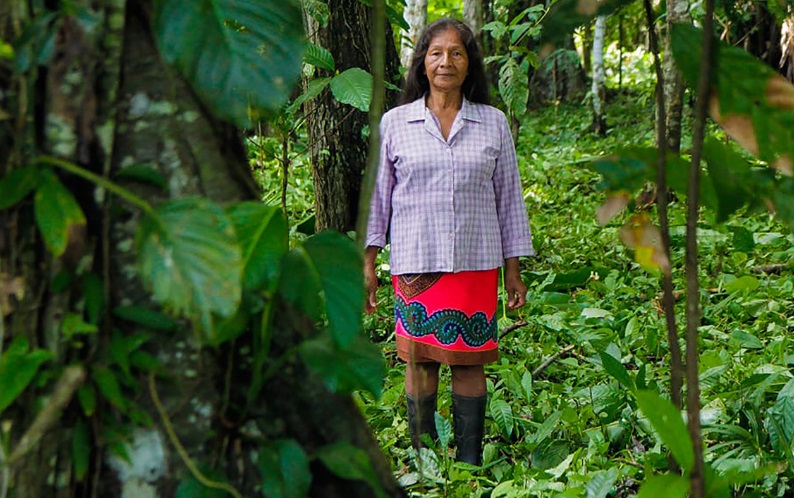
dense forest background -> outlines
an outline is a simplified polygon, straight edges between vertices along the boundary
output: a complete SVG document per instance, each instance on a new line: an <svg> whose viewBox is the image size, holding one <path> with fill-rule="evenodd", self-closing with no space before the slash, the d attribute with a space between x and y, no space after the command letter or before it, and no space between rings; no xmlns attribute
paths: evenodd
<svg viewBox="0 0 794 498"><path fill-rule="evenodd" d="M794 485L794 357L789 350L794 319L792 154L794 150L794 11L787 1L684 2L471 0L463 1L255 0L8 0L0 9L0 498L151 497L563 496L568 497L791 496ZM538 257L521 261L529 304L516 312L500 311L501 360L487 368L489 400L483 468L453 462L446 377L436 420L440 440L418 456L408 443L402 366L393 351L387 252L381 255L380 310L364 318L360 236L377 155L379 115L397 101L403 61L422 26L440 16L464 18L482 38L495 102L511 119Z"/></svg>

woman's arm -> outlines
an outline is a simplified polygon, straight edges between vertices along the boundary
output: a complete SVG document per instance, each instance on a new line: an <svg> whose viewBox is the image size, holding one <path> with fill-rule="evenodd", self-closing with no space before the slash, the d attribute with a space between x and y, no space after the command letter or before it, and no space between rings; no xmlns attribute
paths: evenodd
<svg viewBox="0 0 794 498"><path fill-rule="evenodd" d="M377 305L377 293L378 283L377 274L375 268L377 255L381 248L376 246L367 246L365 251L364 264L364 271L366 295L366 300L365 309L368 314L371 314L375 312Z"/></svg>
<svg viewBox="0 0 794 498"><path fill-rule="evenodd" d="M520 308L526 303L526 296L528 289L521 277L519 267L519 257L513 257L505 259L504 272L504 283L508 298L507 309L514 310Z"/></svg>

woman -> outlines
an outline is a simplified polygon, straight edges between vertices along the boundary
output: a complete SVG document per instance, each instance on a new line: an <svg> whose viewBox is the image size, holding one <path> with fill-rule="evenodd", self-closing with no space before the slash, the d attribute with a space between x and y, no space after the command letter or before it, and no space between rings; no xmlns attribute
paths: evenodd
<svg viewBox="0 0 794 498"><path fill-rule="evenodd" d="M488 89L481 53L472 31L460 21L441 19L428 26L418 40L406 80L402 105L387 112L381 122L382 144L376 191L373 196L366 243L365 274L368 295L367 312L375 311L377 282L375 259L390 233L390 262L395 295L396 337L399 357L407 362L406 389L412 443L417 447L421 433L435 434L434 418L440 364L450 365L452 375L453 409L457 460L480 465L486 403L486 384L483 365L498 359L496 319L498 268L504 265L504 283L511 311L525 304L526 287L519 274L519 257L534 254L510 130L503 112L487 105Z"/></svg>

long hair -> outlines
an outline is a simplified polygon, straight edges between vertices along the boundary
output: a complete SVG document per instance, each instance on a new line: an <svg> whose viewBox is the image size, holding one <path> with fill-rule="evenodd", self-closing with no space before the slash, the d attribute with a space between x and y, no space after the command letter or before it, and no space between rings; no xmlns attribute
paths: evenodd
<svg viewBox="0 0 794 498"><path fill-rule="evenodd" d="M450 29L455 29L459 34L466 50L469 61L468 74L462 85L462 94L471 102L489 104L489 90L481 50L473 33L467 25L454 19L442 18L428 25L422 33L417 42L414 50L400 100L402 104L409 103L425 95L429 90L429 81L425 73L424 62L431 40L436 36Z"/></svg>

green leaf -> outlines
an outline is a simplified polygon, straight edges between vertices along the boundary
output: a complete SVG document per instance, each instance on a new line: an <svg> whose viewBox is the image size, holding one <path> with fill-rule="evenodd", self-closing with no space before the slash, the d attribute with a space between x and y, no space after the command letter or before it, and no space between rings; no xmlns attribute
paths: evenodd
<svg viewBox="0 0 794 498"><path fill-rule="evenodd" d="M325 78L317 78L310 81L305 91L295 99L295 101L286 108L285 113L289 116L294 115L297 110L306 102L312 101L316 97L321 94L324 89L329 85L332 78L329 77ZM312 229L311 233L302 230L300 223L297 228L298 232L310 235L314 234L314 214L310 218L312 221Z"/></svg>
<svg viewBox="0 0 794 498"><path fill-rule="evenodd" d="M556 441L545 442L541 444L532 452L530 457L533 468L544 470L549 470L559 465L569 457L569 451L568 444L563 441L556 440Z"/></svg>
<svg viewBox="0 0 794 498"><path fill-rule="evenodd" d="M204 103L218 116L242 127L250 125L248 108L277 110L286 99L300 73L302 55L305 47L303 23L299 2L291 0L159 0L155 2L154 19L154 32L161 55L187 78Z"/></svg>
<svg viewBox="0 0 794 498"><path fill-rule="evenodd" d="M363 261L360 253L353 240L338 232L328 230L309 238L304 244L304 248L318 275L324 296L331 335L340 347L346 347L360 335L361 315L364 306Z"/></svg>
<svg viewBox="0 0 794 498"><path fill-rule="evenodd" d="M185 198L168 202L158 208L154 214L145 217L140 224L136 240L139 253L140 275L146 286L152 290L154 299L172 309L176 313L200 320L206 334L212 335L212 314L228 317L236 312L241 300L242 257L232 224L223 210L206 198Z"/></svg>
<svg viewBox="0 0 794 498"><path fill-rule="evenodd" d="M767 414L764 424L769 433L769 442L773 449L780 455L790 455L794 433L794 379L790 379L779 393L773 406L767 410Z"/></svg>
<svg viewBox="0 0 794 498"><path fill-rule="evenodd" d="M53 356L49 351L41 350L28 351L28 341L21 335L16 338L0 358L0 397L0 414L19 397L35 377L41 365Z"/></svg>
<svg viewBox="0 0 794 498"><path fill-rule="evenodd" d="M300 353L305 363L320 374L328 387L335 392L347 393L360 389L371 392L374 396L379 397L382 391L385 372L385 363L380 349L364 337L357 337L351 345L344 349L340 349L331 339L324 335L314 339L308 340L301 344Z"/></svg>
<svg viewBox="0 0 794 498"><path fill-rule="evenodd" d="M322 287L319 275L304 247L300 246L288 252L282 260L277 291L285 301L304 313L314 320L318 320L322 315Z"/></svg>
<svg viewBox="0 0 794 498"><path fill-rule="evenodd" d="M585 0L560 0L551 4L544 22L541 43L551 45L562 44L575 29L600 15L607 15L615 11L624 5L631 3L632 0L607 0L596 2Z"/></svg>
<svg viewBox="0 0 794 498"><path fill-rule="evenodd" d="M605 351L601 351L600 354L602 365L608 374L615 378L622 386L629 390L634 390L635 388L634 382L629 373L621 362Z"/></svg>
<svg viewBox="0 0 794 498"><path fill-rule="evenodd" d="M732 243L735 249L740 252L751 253L755 246L754 235L747 229L740 226L727 226L726 228L733 234Z"/></svg>
<svg viewBox="0 0 794 498"><path fill-rule="evenodd" d="M63 318L61 325L61 331L67 340L71 340L75 335L90 334L95 334L98 330L98 326L91 323L87 323L83 320L82 316L75 313L67 313Z"/></svg>
<svg viewBox="0 0 794 498"><path fill-rule="evenodd" d="M667 446L682 469L688 472L693 468L694 454L687 428L678 409L674 407L670 401L662 398L657 394L651 391L637 391L636 396L639 407L651 423L662 443Z"/></svg>
<svg viewBox="0 0 794 498"><path fill-rule="evenodd" d="M72 434L72 464L74 468L75 478L81 483L87 474L90 462L91 450L91 446L88 428L84 418L80 417L76 421Z"/></svg>
<svg viewBox="0 0 794 498"><path fill-rule="evenodd" d="M121 388L116 375L109 369L105 367L96 367L92 369L92 377L99 391L103 396L107 400L122 413L127 412L127 401L122 393Z"/></svg>
<svg viewBox="0 0 794 498"><path fill-rule="evenodd" d="M312 475L309 466L309 461L303 449L297 441L290 439L288 440L279 440L260 449L258 464L263 483L263 490L266 498L303 498L307 496L311 485Z"/></svg>
<svg viewBox="0 0 794 498"><path fill-rule="evenodd" d="M194 477L191 473L188 473L180 482L176 491L175 498L229 498L229 493L224 490L205 486ZM226 478L219 472L215 470L200 467L201 472L208 478L213 481L227 483Z"/></svg>
<svg viewBox="0 0 794 498"><path fill-rule="evenodd" d="M140 306L118 306L113 311L114 316L156 331L172 332L177 330L178 324L176 321L166 315L155 310Z"/></svg>
<svg viewBox="0 0 794 498"><path fill-rule="evenodd" d="M613 489L618 477L618 471L617 467L612 467L606 470L599 471L588 474L590 478L585 487L586 488L587 498L605 498Z"/></svg>
<svg viewBox="0 0 794 498"><path fill-rule="evenodd" d="M304 62L319 68L335 71L335 63L333 55L325 48L312 43L308 43L306 51L304 54Z"/></svg>
<svg viewBox="0 0 794 498"><path fill-rule="evenodd" d="M531 405L532 401L532 389L533 381L532 376L529 371L525 371L522 376L521 385L524 391L524 395L528 405Z"/></svg>
<svg viewBox="0 0 794 498"><path fill-rule="evenodd" d="M167 181L161 173L157 169L152 166L144 164L134 164L136 165L127 166L120 170L115 174L115 178L121 180L130 180L153 185L165 190L167 186Z"/></svg>
<svg viewBox="0 0 794 498"><path fill-rule="evenodd" d="M7 175L0 179L0 210L6 209L16 204L29 195L37 187L40 180L40 172L39 168L33 167L26 167L10 171Z"/></svg>
<svg viewBox="0 0 794 498"><path fill-rule="evenodd" d="M500 70L498 88L503 100L514 116L522 116L526 113L529 94L528 77L527 70L521 67L514 58L507 58Z"/></svg>
<svg viewBox="0 0 794 498"><path fill-rule="evenodd" d="M512 433L514 425L514 421L512 409L506 401L500 398L492 398L489 407L491 415L502 433L503 433L509 437Z"/></svg>
<svg viewBox="0 0 794 498"><path fill-rule="evenodd" d="M690 486L688 478L684 475L672 474L651 475L643 483L636 498L657 498L661 497L670 498L683 498L687 495Z"/></svg>
<svg viewBox="0 0 794 498"><path fill-rule="evenodd" d="M317 451L315 455L332 473L344 479L351 480L362 480L367 482L375 492L378 497L385 496L379 480L370 462L366 452L358 448L347 442L338 442L333 444L321 447Z"/></svg>
<svg viewBox="0 0 794 498"><path fill-rule="evenodd" d="M558 410L550 415L541 425L536 432L531 438L534 443L539 445L545 441L552 433L556 425L562 417L562 411Z"/></svg>
<svg viewBox="0 0 794 498"><path fill-rule="evenodd" d="M371 74L359 68L351 68L336 76L330 81L330 85L332 93L339 102L350 105L364 112L368 112L372 96L372 78Z"/></svg>
<svg viewBox="0 0 794 498"><path fill-rule="evenodd" d="M757 278L749 275L746 275L729 282L725 284L725 290L732 294L741 292L748 293L752 292L758 288L760 284Z"/></svg>
<svg viewBox="0 0 794 498"><path fill-rule="evenodd" d="M90 417L95 413L97 401L95 388L90 384L83 384L78 389L77 394L78 400L86 417Z"/></svg>
<svg viewBox="0 0 794 498"><path fill-rule="evenodd" d="M36 221L45 243L50 251L57 257L63 254L68 244L70 236L77 227L85 226L86 220L82 210L72 194L51 171L41 173L41 179L34 197L34 208Z"/></svg>
<svg viewBox="0 0 794 498"><path fill-rule="evenodd" d="M129 358L130 365L144 372L153 372L160 371L163 365L161 361L147 352L138 350L131 354Z"/></svg>
<svg viewBox="0 0 794 498"><path fill-rule="evenodd" d="M453 431L452 424L444 417L436 411L434 411L434 423L439 441L440 448L447 448L452 440L453 438Z"/></svg>
<svg viewBox="0 0 794 498"><path fill-rule="evenodd" d="M503 23L499 21L493 21L486 24L482 27L482 31L490 32L491 36L495 39L501 39L507 32L507 26Z"/></svg>
<svg viewBox="0 0 794 498"><path fill-rule="evenodd" d="M82 276L82 285L85 304L85 312L89 323L94 325L98 324L104 308L105 304L104 294L105 290L104 285L101 279L96 273L89 272Z"/></svg>
<svg viewBox="0 0 794 498"><path fill-rule="evenodd" d="M709 206L716 208L718 222L725 222L729 216L745 205L755 203L756 199L750 181L750 165L744 158L724 144L712 138L707 138L703 146L703 157L706 161L708 166L708 178L713 186L716 193L717 206Z"/></svg>
<svg viewBox="0 0 794 498"><path fill-rule="evenodd" d="M255 290L270 289L276 283L282 258L288 252L288 234L286 222L279 208L267 206L259 202L241 202L231 207L228 211L229 217L234 227L242 252L244 287L248 291Z"/></svg>

